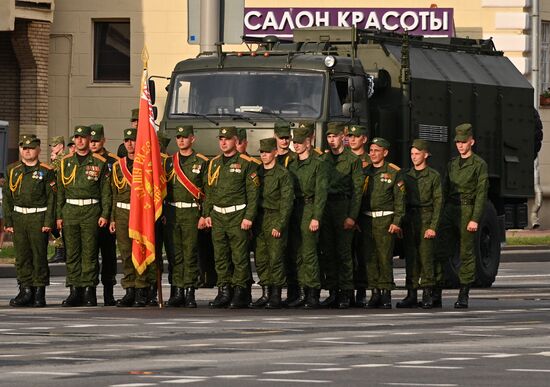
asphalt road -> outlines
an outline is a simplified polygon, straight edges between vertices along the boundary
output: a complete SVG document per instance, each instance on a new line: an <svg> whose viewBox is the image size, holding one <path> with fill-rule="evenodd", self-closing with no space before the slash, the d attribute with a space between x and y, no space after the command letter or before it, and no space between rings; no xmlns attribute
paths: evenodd
<svg viewBox="0 0 550 387"><path fill-rule="evenodd" d="M205 305L216 294L214 289L200 289L198 293L199 309L118 308L114 307L80 308L60 308L60 303L67 293L61 277L54 277L48 292L49 307L44 309L12 308L6 306L16 289L15 279L0 279L0 386L165 386L183 384L256 386L318 384L379 386L548 386L550 378L550 262L503 262L497 280L492 288L471 290L470 309L461 312L452 308L457 290L444 292L443 310L315 310L311 311L297 310L211 310ZM404 269L396 269L396 283L404 285ZM403 297L404 290L393 291L394 302Z"/></svg>

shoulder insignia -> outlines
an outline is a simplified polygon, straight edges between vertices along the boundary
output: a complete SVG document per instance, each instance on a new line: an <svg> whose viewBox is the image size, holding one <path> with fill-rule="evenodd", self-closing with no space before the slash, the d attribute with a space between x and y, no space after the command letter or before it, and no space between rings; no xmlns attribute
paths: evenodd
<svg viewBox="0 0 550 387"><path fill-rule="evenodd" d="M254 162L252 157L249 156L244 154L240 154L239 157L249 162Z"/></svg>
<svg viewBox="0 0 550 387"><path fill-rule="evenodd" d="M251 161L257 164L257 165L261 165L262 163L261 161L254 157L250 157Z"/></svg>
<svg viewBox="0 0 550 387"><path fill-rule="evenodd" d="M160 155L163 159L164 159L171 157L167 154L161 152Z"/></svg>
<svg viewBox="0 0 550 387"><path fill-rule="evenodd" d="M314 148L314 150L317 154L321 155L324 153L318 148Z"/></svg>
<svg viewBox="0 0 550 387"><path fill-rule="evenodd" d="M96 153L92 153L92 156L105 163L107 160L102 156Z"/></svg>
<svg viewBox="0 0 550 387"><path fill-rule="evenodd" d="M211 159L211 161L216 160L222 157L221 156L220 154Z"/></svg>
<svg viewBox="0 0 550 387"><path fill-rule="evenodd" d="M108 155L116 160L119 160L119 157L117 155L110 152L108 152Z"/></svg>
<svg viewBox="0 0 550 387"><path fill-rule="evenodd" d="M388 166L393 169L397 171L399 171L402 169L396 165L392 163L389 163Z"/></svg>
<svg viewBox="0 0 550 387"><path fill-rule="evenodd" d="M40 166L44 167L46 169L51 170L55 169L52 166L46 163L40 163Z"/></svg>
<svg viewBox="0 0 550 387"><path fill-rule="evenodd" d="M200 153L198 153L195 155L205 161L208 161L209 160L208 157L207 157Z"/></svg>

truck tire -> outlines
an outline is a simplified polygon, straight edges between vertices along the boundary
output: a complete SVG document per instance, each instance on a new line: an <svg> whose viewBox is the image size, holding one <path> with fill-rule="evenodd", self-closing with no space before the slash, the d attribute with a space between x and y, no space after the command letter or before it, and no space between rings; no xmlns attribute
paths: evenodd
<svg viewBox="0 0 550 387"><path fill-rule="evenodd" d="M499 267L501 250L499 226L496 210L491 202L487 202L484 212L480 221L479 228L476 237L476 244L475 248L476 258L476 279L475 286L482 287L490 287L495 280Z"/></svg>

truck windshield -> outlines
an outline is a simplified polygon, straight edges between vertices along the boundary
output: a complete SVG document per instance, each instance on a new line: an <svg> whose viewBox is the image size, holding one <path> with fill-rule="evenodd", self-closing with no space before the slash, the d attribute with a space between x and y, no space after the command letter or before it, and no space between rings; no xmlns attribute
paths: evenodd
<svg viewBox="0 0 550 387"><path fill-rule="evenodd" d="M324 75L317 73L254 71L225 71L221 72L203 72L179 74L175 77L174 88L170 103L170 116L216 115L220 116L237 113L244 116L256 113L272 113L280 116L292 118L318 118L322 112Z"/></svg>

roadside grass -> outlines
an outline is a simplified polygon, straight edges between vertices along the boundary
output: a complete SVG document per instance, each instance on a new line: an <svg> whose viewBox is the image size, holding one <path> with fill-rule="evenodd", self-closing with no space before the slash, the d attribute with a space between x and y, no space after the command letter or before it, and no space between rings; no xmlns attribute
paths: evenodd
<svg viewBox="0 0 550 387"><path fill-rule="evenodd" d="M15 248L11 245L12 244L8 245L5 244L0 252L0 264L15 264ZM54 247L50 245L48 247L48 257L52 255L54 251Z"/></svg>
<svg viewBox="0 0 550 387"><path fill-rule="evenodd" d="M507 237L506 242L508 246L526 246L541 245L550 246L550 236L536 236L526 237L515 236L511 237Z"/></svg>

